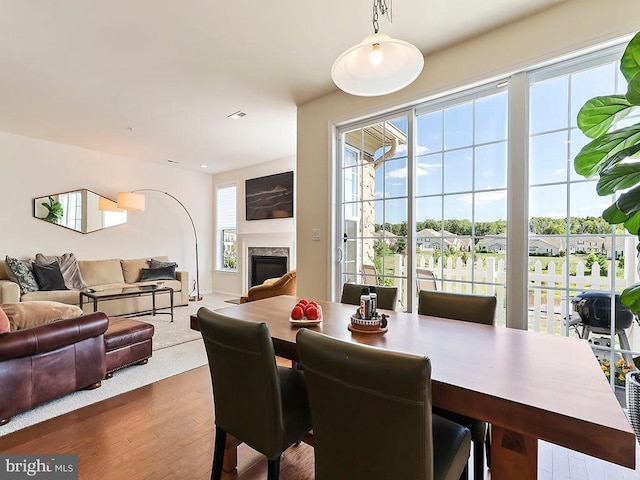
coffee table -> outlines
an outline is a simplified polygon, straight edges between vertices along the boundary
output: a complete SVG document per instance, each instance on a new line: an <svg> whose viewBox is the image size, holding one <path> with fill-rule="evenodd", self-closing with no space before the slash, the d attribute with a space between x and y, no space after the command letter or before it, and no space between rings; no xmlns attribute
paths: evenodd
<svg viewBox="0 0 640 480"><path fill-rule="evenodd" d="M137 316L150 313L154 316L157 314L167 314L171 316L171 322L174 322L174 303L173 288L169 287L162 287L155 285L147 285L143 286L136 286L119 288L100 291L80 291L79 304L82 309L86 297L88 303L93 302L93 312L98 311L99 302L104 301L133 297L152 296L152 309L139 312L133 312L124 316ZM170 297L170 307L166 307L156 308L156 295L159 293L168 293ZM157 310L163 310L168 308L170 312L161 312Z"/></svg>

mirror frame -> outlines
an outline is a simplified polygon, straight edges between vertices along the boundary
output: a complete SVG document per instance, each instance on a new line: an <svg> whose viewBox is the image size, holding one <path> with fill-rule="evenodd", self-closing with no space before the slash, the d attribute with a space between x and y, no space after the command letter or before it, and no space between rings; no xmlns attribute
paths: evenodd
<svg viewBox="0 0 640 480"><path fill-rule="evenodd" d="M45 217L39 216L37 215L40 209L40 205L45 201L46 202L51 197L56 197L67 194L82 192L86 192L86 195L91 194L95 195L99 203L100 199L105 199L116 204L115 201L107 197L101 195L91 190L85 188L43 195L32 199L32 213L34 218L56 226L82 234L88 234L127 223L127 211L118 212L123 214L124 221L113 225L103 226L87 231L70 227L56 222L57 221L50 220Z"/></svg>

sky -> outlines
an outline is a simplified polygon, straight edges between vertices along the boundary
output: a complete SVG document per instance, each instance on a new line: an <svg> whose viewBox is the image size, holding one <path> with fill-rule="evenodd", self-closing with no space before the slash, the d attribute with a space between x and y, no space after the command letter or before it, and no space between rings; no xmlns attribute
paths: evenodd
<svg viewBox="0 0 640 480"><path fill-rule="evenodd" d="M477 221L506 220L507 152L507 91L504 87L495 94L418 115L416 121L416 190L417 220L434 219L467 219ZM576 126L577 113L585 101L595 96L617 93L618 85L626 85L615 62L554 78L532 81L530 92L529 147L529 217L542 216L556 218L598 216L613 200L609 197L599 197L595 192L595 183L576 174L573 169L573 158L589 140ZM407 202L404 198L407 194L407 144L399 146L395 156L376 169L374 198L382 200L375 203L376 223L398 223L407 219ZM407 133L407 118L401 118L390 121L401 130ZM383 154L381 148L375 156Z"/></svg>

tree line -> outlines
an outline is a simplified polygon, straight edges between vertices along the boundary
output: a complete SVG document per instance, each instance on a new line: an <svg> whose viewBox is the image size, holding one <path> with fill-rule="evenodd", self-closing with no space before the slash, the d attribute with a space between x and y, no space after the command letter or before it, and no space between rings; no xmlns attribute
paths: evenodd
<svg viewBox="0 0 640 480"><path fill-rule="evenodd" d="M570 217L568 226L566 219L559 219L547 217L532 217L529 222L529 232L537 235L558 235L567 233L567 226L570 234L588 234L597 235L608 234L612 232L612 226L601 217L586 216L588 217ZM482 236L503 234L507 232L506 220L501 220L489 222L475 222L475 236ZM457 235L471 236L473 229L472 221L465 219L444 220L444 230ZM399 223L375 224L376 231L382 229L399 236L407 236L407 221ZM438 220L428 219L417 223L417 232L427 228L439 231L442 223Z"/></svg>

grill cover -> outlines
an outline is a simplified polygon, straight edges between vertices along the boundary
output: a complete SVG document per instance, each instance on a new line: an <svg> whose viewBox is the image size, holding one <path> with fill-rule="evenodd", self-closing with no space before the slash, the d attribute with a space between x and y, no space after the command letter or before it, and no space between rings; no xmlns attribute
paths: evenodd
<svg viewBox="0 0 640 480"><path fill-rule="evenodd" d="M596 328L610 328L611 320L611 295L609 292L592 291L588 292L583 292L577 295L571 300L574 309L579 315L583 324ZM626 307L620 303L620 297L618 293L615 296L615 307L616 329L625 329L630 327L634 317L633 313Z"/></svg>

